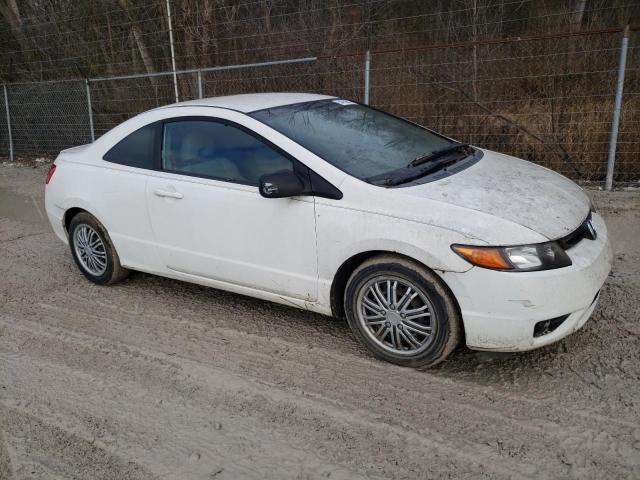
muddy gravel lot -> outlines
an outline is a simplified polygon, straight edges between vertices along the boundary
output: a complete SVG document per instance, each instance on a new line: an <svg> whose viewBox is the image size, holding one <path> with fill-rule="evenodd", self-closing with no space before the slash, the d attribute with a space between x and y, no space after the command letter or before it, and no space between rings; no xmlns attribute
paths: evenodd
<svg viewBox="0 0 640 480"><path fill-rule="evenodd" d="M0 166L0 479L150 479L421 478L640 478L640 192L591 192L596 205L606 218L614 244L615 263L595 314L582 330L554 346L523 354L482 353L460 348L445 364L423 373L376 361L357 344L342 321L207 288L139 273L112 287L99 287L88 282L77 270L66 247L53 234L43 216L44 166L33 168Z"/></svg>

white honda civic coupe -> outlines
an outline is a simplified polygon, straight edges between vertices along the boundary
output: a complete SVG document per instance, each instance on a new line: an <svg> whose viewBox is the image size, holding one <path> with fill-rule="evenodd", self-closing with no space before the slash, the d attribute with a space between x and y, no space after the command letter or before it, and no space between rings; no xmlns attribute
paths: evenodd
<svg viewBox="0 0 640 480"><path fill-rule="evenodd" d="M356 337L377 357L403 366L424 367L443 361L462 340L471 349L520 352L552 343L579 329L591 315L611 266L612 255L605 224L580 187L557 173L520 159L454 141L408 121L352 101L321 95L277 93L230 96L178 103L143 113L119 125L91 144L62 151L47 175L46 212L56 235L67 244L81 272L94 283L109 284L124 278L132 269L222 289L338 317L345 317Z"/></svg>

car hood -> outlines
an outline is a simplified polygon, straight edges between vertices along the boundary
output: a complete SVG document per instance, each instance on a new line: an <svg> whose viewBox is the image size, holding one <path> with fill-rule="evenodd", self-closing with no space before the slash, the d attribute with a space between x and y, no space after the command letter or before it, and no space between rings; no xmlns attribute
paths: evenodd
<svg viewBox="0 0 640 480"><path fill-rule="evenodd" d="M524 160L487 150L482 150L484 154L482 159L472 166L462 171L440 180L410 187L402 188L403 193L446 203L491 215L516 223L538 233L551 240L562 237L576 229L586 217L589 211L590 201L584 191L576 184L563 176L548 169Z"/></svg>

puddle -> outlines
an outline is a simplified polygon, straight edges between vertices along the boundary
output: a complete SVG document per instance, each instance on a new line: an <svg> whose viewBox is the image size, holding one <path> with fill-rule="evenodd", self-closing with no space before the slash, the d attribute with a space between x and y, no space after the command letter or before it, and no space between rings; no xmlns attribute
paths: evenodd
<svg viewBox="0 0 640 480"><path fill-rule="evenodd" d="M6 218L24 223L37 224L45 223L45 219L44 214L45 210L42 200L38 199L33 196L22 195L0 188L0 218Z"/></svg>

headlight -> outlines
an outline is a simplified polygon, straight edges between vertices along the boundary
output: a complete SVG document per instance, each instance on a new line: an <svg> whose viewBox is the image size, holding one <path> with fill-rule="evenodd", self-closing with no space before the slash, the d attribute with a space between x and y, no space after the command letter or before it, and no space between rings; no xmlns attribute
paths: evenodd
<svg viewBox="0 0 640 480"><path fill-rule="evenodd" d="M497 270L516 271L525 271L546 270L570 266L572 262L564 250L555 242L548 242L538 244L503 247L493 247L462 245L452 245L452 249L463 258L476 266Z"/></svg>

